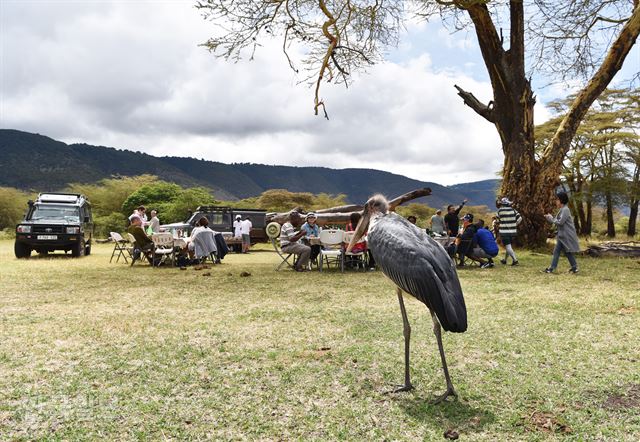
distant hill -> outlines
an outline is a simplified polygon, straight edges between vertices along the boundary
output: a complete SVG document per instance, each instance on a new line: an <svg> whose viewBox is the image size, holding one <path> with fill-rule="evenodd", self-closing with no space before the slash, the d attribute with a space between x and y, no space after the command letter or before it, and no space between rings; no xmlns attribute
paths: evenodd
<svg viewBox="0 0 640 442"><path fill-rule="evenodd" d="M266 190L280 188L298 192L327 193L334 194L345 193L350 203L362 203L372 194L377 192L393 197L421 187L431 187L433 196L421 199L431 207L439 207L451 203L457 204L466 197L471 205L488 205L492 207L495 200L494 189L498 180L489 180L446 187L438 184L411 179L404 176L373 169L333 169L321 167L306 167L274 166L255 164L227 164L190 158L172 157L156 157L144 153L86 144L66 144L41 135L7 129L0 129L0 185L35 191L52 191L62 189L70 183L93 183L101 179L116 176L131 176L143 174L153 174L164 180L187 186L199 185L209 188L219 200L234 200L258 195Z"/></svg>

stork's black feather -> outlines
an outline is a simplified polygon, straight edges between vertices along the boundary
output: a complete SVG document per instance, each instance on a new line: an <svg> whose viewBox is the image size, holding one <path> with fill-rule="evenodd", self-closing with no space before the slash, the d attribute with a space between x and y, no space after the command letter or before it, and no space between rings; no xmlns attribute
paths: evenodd
<svg viewBox="0 0 640 442"><path fill-rule="evenodd" d="M445 330L453 332L464 332L467 328L467 316L464 298L454 264L442 246L428 236L426 232L394 213L390 213L380 218L370 232L368 238L368 245L379 267L396 285L425 304L436 314L441 325Z"/></svg>

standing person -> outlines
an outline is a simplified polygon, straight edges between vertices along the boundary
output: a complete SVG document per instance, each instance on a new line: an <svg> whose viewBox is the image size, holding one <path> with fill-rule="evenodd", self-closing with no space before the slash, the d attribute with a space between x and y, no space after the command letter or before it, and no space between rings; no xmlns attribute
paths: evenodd
<svg viewBox="0 0 640 442"><path fill-rule="evenodd" d="M242 218L240 214L236 215L235 220L233 223L234 234L234 238L241 239L242 231Z"/></svg>
<svg viewBox="0 0 640 442"><path fill-rule="evenodd" d="M251 245L250 233L252 228L252 224L249 218L245 214L245 219L240 222L241 227L242 243L242 253L248 253Z"/></svg>
<svg viewBox="0 0 640 442"><path fill-rule="evenodd" d="M294 268L295 271L302 272L307 271L311 249L310 247L299 242L306 234L306 231L302 229L296 232L295 229L300 227L303 223L302 217L300 215L297 211L292 211L289 216L290 220L282 225L280 237L280 245L283 252L299 255L298 259Z"/></svg>
<svg viewBox="0 0 640 442"><path fill-rule="evenodd" d="M444 218L442 216L442 210L438 209L435 214L431 217L430 222L430 227L431 231L437 234L441 235L445 234L447 230L445 224Z"/></svg>
<svg viewBox="0 0 640 442"><path fill-rule="evenodd" d="M133 214L129 216L129 221L132 222L132 218L135 216L139 217L142 222L143 227L148 224L148 219L146 214L146 210L145 206L141 205L138 208L134 209Z"/></svg>
<svg viewBox="0 0 640 442"><path fill-rule="evenodd" d="M158 217L157 216L157 211L152 209L151 214L151 218L149 222L149 227L153 233L157 233L160 232L160 222Z"/></svg>
<svg viewBox="0 0 640 442"><path fill-rule="evenodd" d="M518 266L519 262L512 247L512 243L517 234L517 226L521 221L521 215L512 207L512 203L508 198L504 197L497 202L498 211L497 212L497 216L499 224L499 234L502 242L505 247L505 258L500 260L501 264L506 265L508 256L512 258L512 266Z"/></svg>
<svg viewBox="0 0 640 442"><path fill-rule="evenodd" d="M544 214L547 221L557 226L557 233L556 244L553 253L552 261L550 266L543 271L546 273L552 273L557 267L560 255L563 250L571 266L569 272L574 274L578 273L578 268L574 253L579 253L579 243L572 216L570 210L567 206L569 199L568 195L564 192L559 192L556 196L556 205L559 209L555 218L550 214Z"/></svg>
<svg viewBox="0 0 640 442"><path fill-rule="evenodd" d="M454 209L454 206L452 205L447 206L447 213L444 218L445 225L449 236L456 237L458 233L459 225L459 214L461 210L468 200L464 199L461 204L457 209Z"/></svg>

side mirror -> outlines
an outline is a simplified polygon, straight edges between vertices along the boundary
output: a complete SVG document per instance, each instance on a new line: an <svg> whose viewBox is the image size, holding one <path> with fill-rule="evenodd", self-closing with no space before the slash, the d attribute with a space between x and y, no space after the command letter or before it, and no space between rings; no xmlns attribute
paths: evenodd
<svg viewBox="0 0 640 442"><path fill-rule="evenodd" d="M84 219L84 223L88 223L90 222L90 218L87 216L85 216Z"/></svg>

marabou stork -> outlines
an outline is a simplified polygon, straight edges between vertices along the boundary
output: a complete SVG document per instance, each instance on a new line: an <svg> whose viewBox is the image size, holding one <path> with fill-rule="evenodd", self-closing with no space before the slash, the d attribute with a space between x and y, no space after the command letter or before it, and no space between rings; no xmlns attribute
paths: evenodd
<svg viewBox="0 0 640 442"><path fill-rule="evenodd" d="M403 320L405 347L405 384L394 391L408 391L413 389L410 379L409 366L409 347L411 330L403 300L403 291L411 295L426 305L431 314L434 326L433 331L436 336L447 386L447 391L434 402L441 402L451 395L456 395L449 375L441 337L441 327L450 332L464 332L467 328L466 308L461 287L454 264L442 246L427 235L424 231L397 214L388 212L388 201L381 195L374 195L366 203L361 220L347 249L349 251L368 229L368 246L383 273L395 283Z"/></svg>

